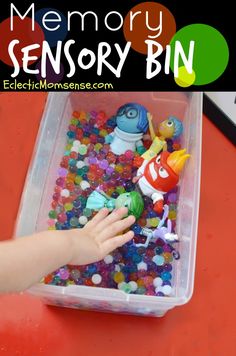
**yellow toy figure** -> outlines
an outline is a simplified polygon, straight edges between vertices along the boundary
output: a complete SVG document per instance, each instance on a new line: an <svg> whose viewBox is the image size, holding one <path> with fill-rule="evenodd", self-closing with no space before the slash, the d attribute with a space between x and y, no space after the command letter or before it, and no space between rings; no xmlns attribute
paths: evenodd
<svg viewBox="0 0 236 356"><path fill-rule="evenodd" d="M171 116L167 119L161 122L158 126L158 135L155 134L155 132L152 121L153 117L149 112L147 115L149 123L149 127L151 138L153 142L149 149L142 155L142 159L143 158L148 161L150 160L157 155L162 151L166 151L167 150L167 146L166 139L175 139L179 137L182 133L183 131L183 125L181 121L176 118Z"/></svg>

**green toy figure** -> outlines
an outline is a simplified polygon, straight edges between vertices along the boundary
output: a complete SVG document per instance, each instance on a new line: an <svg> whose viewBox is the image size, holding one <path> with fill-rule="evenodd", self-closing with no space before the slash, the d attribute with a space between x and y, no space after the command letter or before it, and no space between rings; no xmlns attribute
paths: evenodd
<svg viewBox="0 0 236 356"><path fill-rule="evenodd" d="M124 207L128 208L128 215L133 215L137 219L140 217L144 209L144 203L142 197L139 193L135 191L124 193L120 195L116 199L108 196L102 191L93 191L89 196L87 200L86 207L93 210L98 211L104 207L108 208L111 211L117 208Z"/></svg>

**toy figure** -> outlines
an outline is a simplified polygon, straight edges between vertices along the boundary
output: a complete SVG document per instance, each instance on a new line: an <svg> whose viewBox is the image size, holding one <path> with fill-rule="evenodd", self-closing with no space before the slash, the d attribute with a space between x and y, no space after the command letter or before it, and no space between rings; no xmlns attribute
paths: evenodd
<svg viewBox="0 0 236 356"><path fill-rule="evenodd" d="M153 142L149 149L141 156L146 160L150 160L162 151L166 151L167 149L166 139L175 139L179 137L182 133L183 131L183 125L181 121L176 118L171 116L166 120L162 121L158 126L158 133L156 136L152 122L152 116L149 112L148 115L149 127L151 138Z"/></svg>
<svg viewBox="0 0 236 356"><path fill-rule="evenodd" d="M128 208L128 215L134 215L137 220L140 217L143 211L144 207L144 203L140 193L134 191L121 194L116 199L108 196L102 191L93 191L89 196L87 200L86 208L98 211L104 207L107 207L111 211L115 209L115 208L126 207Z"/></svg>
<svg viewBox="0 0 236 356"><path fill-rule="evenodd" d="M165 222L165 221L168 217L169 212L169 208L168 205L164 205L164 211L163 216L159 223L157 228L154 230L144 227L139 234L147 237L145 243L139 243L135 245L138 247L142 246L146 248L147 248L151 240L155 241L159 238L161 238L167 242L177 242L178 240L178 235L171 232L172 230L172 223L170 219L167 220L167 227L163 226Z"/></svg>
<svg viewBox="0 0 236 356"><path fill-rule="evenodd" d="M150 160L144 160L141 166L137 172L137 177L133 177L133 182L138 184L138 186L143 194L149 197L153 200L154 205L154 209L157 213L161 213L163 208L163 195L172 189L176 186L179 180L179 175L184 166L187 159L190 155L185 153L186 149L171 152L165 151L160 154Z"/></svg>
<svg viewBox="0 0 236 356"><path fill-rule="evenodd" d="M136 151L136 148L139 154L143 154L144 150L142 139L144 133L146 133L148 126L147 110L143 106L136 103L128 103L119 108L115 116L117 125L114 130L114 132L106 136L105 141L106 143L110 143L110 147L112 152L117 155L120 155L124 153L128 150Z"/></svg>

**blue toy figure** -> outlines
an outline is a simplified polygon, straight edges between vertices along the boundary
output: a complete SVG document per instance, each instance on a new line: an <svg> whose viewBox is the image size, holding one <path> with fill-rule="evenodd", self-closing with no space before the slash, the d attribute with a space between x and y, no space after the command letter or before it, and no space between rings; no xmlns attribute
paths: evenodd
<svg viewBox="0 0 236 356"><path fill-rule="evenodd" d="M147 115L148 113L145 107L139 104L135 103L128 103L119 108L115 116L117 125L113 133L106 136L105 141L106 143L110 143L110 147L112 152L117 155L120 155L124 153L128 150L136 151L136 148L139 154L142 154L145 150L143 146L142 139L144 133L146 133L149 125L149 123Z"/></svg>

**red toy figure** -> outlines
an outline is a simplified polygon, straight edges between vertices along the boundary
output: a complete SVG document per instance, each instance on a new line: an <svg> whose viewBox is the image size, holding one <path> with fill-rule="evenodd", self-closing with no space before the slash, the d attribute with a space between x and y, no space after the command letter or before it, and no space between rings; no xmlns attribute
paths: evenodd
<svg viewBox="0 0 236 356"><path fill-rule="evenodd" d="M176 186L179 180L179 176L181 171L182 170L187 159L190 155L186 153L186 149L182 149L184 150L174 151L172 154L167 151L162 152L162 153L150 160L144 160L141 166L137 172L137 177L135 177L133 181L134 183L138 182L139 187L142 193L152 199L154 204L154 209L157 213L161 213L163 209L163 195L172 189Z"/></svg>

